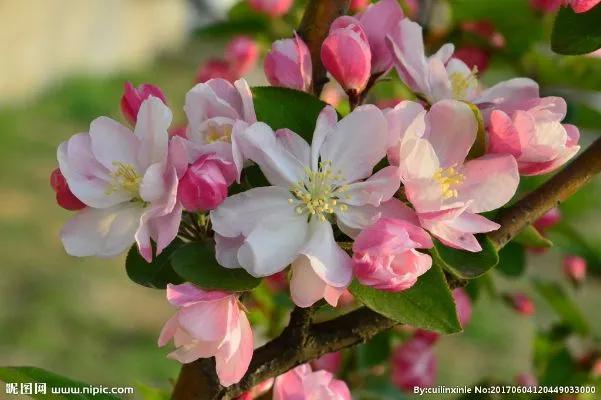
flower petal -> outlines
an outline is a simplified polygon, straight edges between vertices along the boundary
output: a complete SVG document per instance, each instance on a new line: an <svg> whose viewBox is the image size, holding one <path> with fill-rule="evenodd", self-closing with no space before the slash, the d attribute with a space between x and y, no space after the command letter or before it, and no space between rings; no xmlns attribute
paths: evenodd
<svg viewBox="0 0 601 400"><path fill-rule="evenodd" d="M254 343L253 335L251 327L245 312L240 311L238 322L241 336L239 344L237 348L229 358L225 358L223 353L219 351L215 354L216 370L221 385L227 387L240 381L245 374L252 358Z"/></svg>
<svg viewBox="0 0 601 400"><path fill-rule="evenodd" d="M309 307L324 297L331 306L336 307L339 298L345 290L344 288L335 288L330 286L319 277L314 270L308 257L300 256L292 263L292 276L290 282L290 291L293 302L300 307Z"/></svg>
<svg viewBox="0 0 601 400"><path fill-rule="evenodd" d="M309 166L311 163L311 150L309 145L302 137L291 130L286 128L279 129L275 132L276 140L280 145L297 159L302 165Z"/></svg>
<svg viewBox="0 0 601 400"><path fill-rule="evenodd" d="M318 170L319 152L325 140L328 136L335 128L338 120L336 110L331 106L326 106L320 113L317 119L311 145L311 168L314 172Z"/></svg>
<svg viewBox="0 0 601 400"><path fill-rule="evenodd" d="M134 235L140 223L140 218L143 210L139 205L132 203L120 205L105 209L86 208L78 212L72 219L67 222L61 231L61 239L66 251L69 255L81 257L86 256L112 257L125 251L134 241Z"/></svg>
<svg viewBox="0 0 601 400"><path fill-rule="evenodd" d="M117 122L107 117L98 117L90 125L90 131L91 149L95 157L106 169L115 170L115 162L132 165L136 169L138 169L138 164L136 159L136 155L139 148L139 142L129 129Z"/></svg>
<svg viewBox="0 0 601 400"><path fill-rule="evenodd" d="M365 181L352 183L344 193L344 197L341 202L352 205L359 206L367 204L377 206L382 202L390 199L400 187L400 170L396 167L390 166L382 169L373 175Z"/></svg>
<svg viewBox="0 0 601 400"><path fill-rule="evenodd" d="M140 166L144 169L152 164L165 161L167 157L169 135L168 131L172 118L171 110L158 98L151 96L142 103L139 111L134 133L141 143L137 155L137 159Z"/></svg>
<svg viewBox="0 0 601 400"><path fill-rule="evenodd" d="M466 162L460 172L466 177L463 182L457 188L458 196L456 200L466 202L471 201L468 210L474 213L479 213L494 210L508 203L515 193L519 182L519 175L516 161L514 157L510 155L488 155Z"/></svg>
<svg viewBox="0 0 601 400"><path fill-rule="evenodd" d="M334 238L332 227L329 222L322 222L315 218L310 221L310 236L304 247L300 250L300 254L305 255L308 259L314 271L323 281L332 286L339 288L344 288L348 286L352 278L351 260L349 255L339 247Z"/></svg>
<svg viewBox="0 0 601 400"><path fill-rule="evenodd" d="M335 127L326 137L319 151L322 161L331 161L333 171L339 170L348 183L369 177L374 167L386 154L388 138L388 133L386 120L382 112L376 107L372 105L364 105L357 108L337 123Z"/></svg>
<svg viewBox="0 0 601 400"><path fill-rule="evenodd" d="M216 261L222 266L226 268L242 268L238 260L238 252L244 241L244 236L241 235L233 238L220 235L216 233L214 237L215 241Z"/></svg>

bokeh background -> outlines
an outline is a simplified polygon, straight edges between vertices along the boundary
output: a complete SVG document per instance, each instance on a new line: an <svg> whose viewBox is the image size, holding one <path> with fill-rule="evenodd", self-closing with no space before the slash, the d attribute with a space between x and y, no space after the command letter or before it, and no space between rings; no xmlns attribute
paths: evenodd
<svg viewBox="0 0 601 400"><path fill-rule="evenodd" d="M184 123L182 108L185 93L194 85L194 73L203 60L223 51L225 38L201 36L194 32L208 22L223 17L231 1L146 0L0 0L0 200L0 365L28 365L42 367L86 382L114 386L144 385L168 389L180 366L165 357L169 350L155 346L159 331L172 311L161 291L144 288L131 282L125 273L123 256L114 259L72 258L64 253L57 233L70 213L56 206L48 175L56 166L56 146L74 133L86 131L91 120L102 114L121 121L119 102L124 81L150 82L162 88L175 115L175 123ZM510 383L518 373L531 371L535 326L549 325L555 317L543 300L533 292L537 313L532 317L523 317L490 296L483 295L475 302L473 320L464 333L443 338L436 348L439 361L438 384L469 385L485 379ZM554 67L579 68L574 58L553 56L543 44L536 44L534 52L524 55L520 65L524 74L541 79L544 94L570 94L588 105L570 110L573 123L585 125L583 143L588 144L601 133L601 94L587 89L587 82L565 83L576 76L554 76ZM564 216L592 257L601 257L601 221L598 210L601 205L601 182L598 178L561 207ZM561 257L566 248L528 255L528 276L513 280L496 273L492 278L499 291L524 289L530 293L529 276L561 279ZM578 292L565 285L591 324L592 336L601 337L599 265L591 265L590 277ZM490 83L515 74L507 68L506 54L493 59L483 79ZM250 84L264 84L260 69L249 75ZM507 6L529 1L506 0ZM571 244L570 239L560 235L556 239Z"/></svg>

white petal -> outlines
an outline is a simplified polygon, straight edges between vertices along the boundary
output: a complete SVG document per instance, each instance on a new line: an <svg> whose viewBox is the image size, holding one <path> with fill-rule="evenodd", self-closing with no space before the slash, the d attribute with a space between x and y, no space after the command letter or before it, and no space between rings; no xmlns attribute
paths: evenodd
<svg viewBox="0 0 601 400"><path fill-rule="evenodd" d="M136 155L139 148L139 142L129 129L117 122L107 117L100 117L91 122L90 129L91 149L96 159L108 169L113 170L116 168L114 164L116 162L127 164L137 167Z"/></svg>
<svg viewBox="0 0 601 400"><path fill-rule="evenodd" d="M168 129L171 123L172 118L172 114L170 110L160 99L151 96L142 103L139 111L134 133L140 142L140 147L137 156L138 162L143 169L155 163L165 161L167 157L168 143Z"/></svg>
<svg viewBox="0 0 601 400"><path fill-rule="evenodd" d="M277 215L285 218L296 215L294 209L287 200L292 197L288 190L283 188L270 186L271 187L258 187L229 197L215 210L211 211L210 215L212 223L213 230L221 235L229 237L235 237L241 234L246 236L263 220L272 215Z"/></svg>
<svg viewBox="0 0 601 400"><path fill-rule="evenodd" d="M336 212L337 224L341 231L351 238L355 238L359 234L361 230L374 223L380 218L381 214L377 207L369 205L362 206L350 206L343 212Z"/></svg>
<svg viewBox="0 0 601 400"><path fill-rule="evenodd" d="M320 113L317 119L311 145L311 168L314 172L318 170L319 154L321 148L326 138L335 127L338 120L336 110L330 106L326 106Z"/></svg>
<svg viewBox="0 0 601 400"><path fill-rule="evenodd" d="M137 205L133 204L119 205L105 209L86 208L79 212L70 220L66 223L61 232L61 238L67 253L74 256L92 256L109 257L117 255L126 250L134 241L134 235L140 223L140 219L143 209Z"/></svg>
<svg viewBox="0 0 601 400"><path fill-rule="evenodd" d="M312 218L310 225L310 236L309 240L300 252L308 258L311 265L316 274L324 281L330 285L336 287L346 287L351 282L352 276L351 260L349 255L339 247L334 238L332 227L329 222L321 222L316 218Z"/></svg>
<svg viewBox="0 0 601 400"><path fill-rule="evenodd" d="M253 123L257 121L253 103L252 94L249 86L245 79L238 79L234 84L239 93L240 97L242 101L242 116L244 120L248 123Z"/></svg>
<svg viewBox="0 0 601 400"><path fill-rule="evenodd" d="M309 145L302 137L291 130L286 128L279 129L275 132L276 140L279 144L296 158L302 165L309 166L311 163L311 150Z"/></svg>
<svg viewBox="0 0 601 400"><path fill-rule="evenodd" d="M396 167L390 166L384 168L373 175L365 181L352 183L344 193L344 198L340 200L346 204L358 206L368 204L377 206L382 202L390 199L400 187L400 170Z"/></svg>
<svg viewBox="0 0 601 400"><path fill-rule="evenodd" d="M337 123L334 129L329 133L320 149L321 161L331 161L334 172L340 171L347 182L352 182L369 177L374 167L386 154L388 138L387 122L381 110L372 105L365 105L357 108Z"/></svg>
<svg viewBox="0 0 601 400"><path fill-rule="evenodd" d="M290 292L293 302L300 307L309 307L324 297L326 288L326 284L314 271L308 258L304 256L299 256L292 265L292 275L290 281Z"/></svg>
<svg viewBox="0 0 601 400"><path fill-rule="evenodd" d="M272 275L285 269L297 256L301 248L307 241L308 224L305 216L293 215L287 218L276 215L272 216L260 221L256 227L247 235L244 243L238 251L238 259L242 267L253 276L259 277Z"/></svg>
<svg viewBox="0 0 601 400"><path fill-rule="evenodd" d="M242 235L232 238L220 235L216 233L214 237L215 239L215 243L216 259L220 265L226 268L240 268L241 266L237 256L239 249L244 242L244 238Z"/></svg>
<svg viewBox="0 0 601 400"><path fill-rule="evenodd" d="M241 134L237 136L237 142L245 158L249 159L258 164L268 181L274 185L288 188L303 178L305 166L292 154L282 146L276 140L275 134L269 126L261 122L252 125Z"/></svg>

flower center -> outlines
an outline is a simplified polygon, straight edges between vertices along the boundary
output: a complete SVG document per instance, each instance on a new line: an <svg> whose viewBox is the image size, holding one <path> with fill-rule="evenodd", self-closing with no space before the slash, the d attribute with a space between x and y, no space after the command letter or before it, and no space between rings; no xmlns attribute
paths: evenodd
<svg viewBox="0 0 601 400"><path fill-rule="evenodd" d="M331 168L331 162L327 161L325 162L320 162L318 171L312 171L309 167L305 168L305 177L301 180L293 185L290 190L294 197L289 199L290 204L296 204L295 210L298 215L307 214L310 216L317 216L321 221L325 221L328 214L332 214L337 210L343 213L347 208L347 204L339 204L339 201L347 189L344 179L339 172L335 173Z"/></svg>
<svg viewBox="0 0 601 400"><path fill-rule="evenodd" d="M455 164L453 166L446 168L439 168L434 174L432 178L438 182L441 188L442 195L444 200L457 197L458 193L455 187L460 184L465 180L465 176L457 171Z"/></svg>
<svg viewBox="0 0 601 400"><path fill-rule="evenodd" d="M219 141L231 143L231 136L233 127L229 124L218 124L213 122L209 122L207 131L206 136L206 143L213 143Z"/></svg>
<svg viewBox="0 0 601 400"><path fill-rule="evenodd" d="M476 66L474 66L471 72L466 75L459 72L454 72L449 75L453 97L460 99L465 98L469 89L473 85L477 82L477 75L478 71Z"/></svg>
<svg viewBox="0 0 601 400"><path fill-rule="evenodd" d="M142 178L138 173L133 165L116 161L112 163L118 168L110 174L112 179L111 184L106 190L106 194L109 195L118 190L123 190L130 194L135 199L139 199L139 189Z"/></svg>

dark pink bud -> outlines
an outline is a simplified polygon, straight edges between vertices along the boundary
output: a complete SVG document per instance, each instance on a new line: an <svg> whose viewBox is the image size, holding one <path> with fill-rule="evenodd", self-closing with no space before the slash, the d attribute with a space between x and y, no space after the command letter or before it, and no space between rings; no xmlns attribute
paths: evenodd
<svg viewBox="0 0 601 400"><path fill-rule="evenodd" d="M468 324L471 318L472 311L471 300L469 296L464 289L460 288L454 289L452 294L454 299L459 320L463 328Z"/></svg>
<svg viewBox="0 0 601 400"><path fill-rule="evenodd" d="M538 382L537 377L530 373L520 373L515 378L516 385L528 387L538 386Z"/></svg>
<svg viewBox="0 0 601 400"><path fill-rule="evenodd" d="M342 357L342 353L339 351L337 352L328 353L316 359L311 362L312 367L316 370L326 370L334 374L335 374L339 371L343 361Z"/></svg>
<svg viewBox="0 0 601 400"><path fill-rule="evenodd" d="M203 210L210 210L216 208L227 197L228 187L235 179L235 168L233 163L220 159L212 154L202 156L195 162L189 166L186 172L180 180L178 188L178 198L186 210L193 212Z"/></svg>
<svg viewBox="0 0 601 400"><path fill-rule="evenodd" d="M332 28L328 36L323 42L321 50L321 58L324 65L328 71L341 85L347 91L354 91L359 94L365 87L370 77L371 69L371 53L369 44L365 33L357 20L348 24L346 21L354 19L351 17L340 17L346 20L343 27L339 27L338 20L334 21Z"/></svg>
<svg viewBox="0 0 601 400"><path fill-rule="evenodd" d="M485 50L478 47L472 46L465 46L456 50L453 56L454 57L464 62L469 68L473 70L474 66L478 72L481 73L485 71L488 68L490 59L490 54Z"/></svg>
<svg viewBox="0 0 601 400"><path fill-rule="evenodd" d="M432 331L429 331L421 329L417 329L414 334L414 338L417 339L424 341L430 344L433 344L437 342L441 335L437 333Z"/></svg>
<svg viewBox="0 0 601 400"><path fill-rule="evenodd" d="M415 337L397 347L394 351L392 358L391 379L393 384L403 390L412 391L414 387L429 387L433 385L436 378L437 368L437 364L431 343Z"/></svg>
<svg viewBox="0 0 601 400"><path fill-rule="evenodd" d="M533 9L540 12L547 13L552 13L558 10L564 0L530 0L530 4Z"/></svg>
<svg viewBox="0 0 601 400"><path fill-rule="evenodd" d="M266 14L272 17L278 17L283 15L287 13L293 4L293 0L247 0L251 8L258 12Z"/></svg>
<svg viewBox="0 0 601 400"><path fill-rule="evenodd" d="M561 213L558 207L554 207L548 211L535 221L533 225L537 229L542 233L546 230L552 227L558 223L561 219Z"/></svg>
<svg viewBox="0 0 601 400"><path fill-rule="evenodd" d="M229 62L225 60L221 59L209 59L200 66L197 72L196 77L196 82L203 83L212 79L221 78L233 82L239 77L236 75L234 70Z"/></svg>
<svg viewBox="0 0 601 400"><path fill-rule="evenodd" d="M129 123L130 122L134 126L137 120L137 115L141 105L148 97L153 96L158 98L166 104L165 97L160 88L151 84L141 84L136 89L131 82L126 82L124 85L124 92L121 101L121 109L122 113Z"/></svg>
<svg viewBox="0 0 601 400"><path fill-rule="evenodd" d="M585 259L579 256L574 255L570 255L563 258L563 270L565 275L572 283L577 284L581 283L585 279L586 275L587 267L587 263Z"/></svg>
<svg viewBox="0 0 601 400"><path fill-rule="evenodd" d="M480 38L486 40L490 46L497 48L501 48L505 46L506 42L505 38L500 32L496 30L495 26L489 21L485 20L479 20L475 21L466 21L461 24L461 29L466 32L468 32L479 37Z"/></svg>
<svg viewBox="0 0 601 400"><path fill-rule="evenodd" d="M366 8L370 3L370 0L351 0L350 4L349 9L350 12L355 13L359 12Z"/></svg>
<svg viewBox="0 0 601 400"><path fill-rule="evenodd" d="M535 306L533 302L529 297L522 293L515 293L513 294L506 295L505 299L515 311L523 315L529 316L535 314Z"/></svg>
<svg viewBox="0 0 601 400"><path fill-rule="evenodd" d="M73 194L70 189L66 181L59 168L54 169L52 172L50 178L50 184L56 194L56 200L59 206L67 210L71 211L75 211L80 210L87 206Z"/></svg>
<svg viewBox="0 0 601 400"><path fill-rule="evenodd" d="M225 58L237 76L242 76L252 70L256 64L259 56L259 47L253 39L247 36L238 36L231 40L227 46L225 52Z"/></svg>

